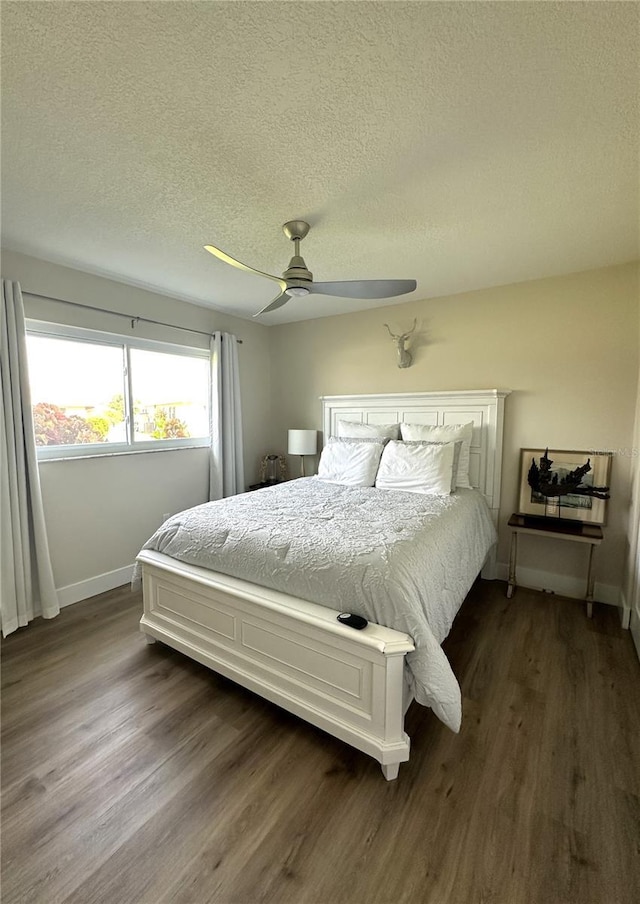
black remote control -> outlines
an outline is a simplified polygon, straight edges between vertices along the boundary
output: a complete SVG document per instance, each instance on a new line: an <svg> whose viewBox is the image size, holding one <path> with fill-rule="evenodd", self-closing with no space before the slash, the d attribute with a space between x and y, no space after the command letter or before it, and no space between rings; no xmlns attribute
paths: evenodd
<svg viewBox="0 0 640 904"><path fill-rule="evenodd" d="M366 619L358 615L347 613L342 613L337 616L337 620L341 623L356 629L360 630L366 627L368 623Z"/></svg>

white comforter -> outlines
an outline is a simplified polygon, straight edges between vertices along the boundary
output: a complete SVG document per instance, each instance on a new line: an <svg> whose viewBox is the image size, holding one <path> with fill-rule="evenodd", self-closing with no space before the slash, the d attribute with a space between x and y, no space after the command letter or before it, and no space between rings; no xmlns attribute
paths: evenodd
<svg viewBox="0 0 640 904"><path fill-rule="evenodd" d="M430 706L447 726L458 732L461 720L461 697L459 685L440 645L448 634L455 616L497 536L485 500L476 490L459 490L452 496L436 497L372 488L358 488L329 484L316 478L306 478L192 508L168 519L144 545L179 560L236 577L342 611L354 612L380 624L411 635L417 649L406 657L410 687L419 703Z"/></svg>

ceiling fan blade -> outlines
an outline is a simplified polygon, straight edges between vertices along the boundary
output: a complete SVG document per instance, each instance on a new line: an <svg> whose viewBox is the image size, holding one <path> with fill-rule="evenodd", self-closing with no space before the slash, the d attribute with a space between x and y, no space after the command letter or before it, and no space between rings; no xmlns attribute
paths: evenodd
<svg viewBox="0 0 640 904"><path fill-rule="evenodd" d="M290 296L283 291L274 299L262 309L252 316L256 317L262 314L271 312L279 308L285 304L290 300Z"/></svg>
<svg viewBox="0 0 640 904"><path fill-rule="evenodd" d="M213 255L226 263L251 274L261 276L277 282L280 285L281 293L286 289L286 283L284 279L271 275L248 266L233 258L225 252L212 245L208 244L203 247Z"/></svg>
<svg viewBox="0 0 640 904"><path fill-rule="evenodd" d="M366 299L389 298L394 297L414 291L417 286L416 280L361 280L345 281L313 282L309 287L310 293L357 299Z"/></svg>

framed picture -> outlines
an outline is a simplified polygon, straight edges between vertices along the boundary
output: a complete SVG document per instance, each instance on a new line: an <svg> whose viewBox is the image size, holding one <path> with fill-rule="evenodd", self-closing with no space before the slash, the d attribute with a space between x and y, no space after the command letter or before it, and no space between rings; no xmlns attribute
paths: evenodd
<svg viewBox="0 0 640 904"><path fill-rule="evenodd" d="M587 451L544 449L521 449L519 504L519 514L555 518L600 524L605 523L606 501L609 497L609 483L612 453Z"/></svg>

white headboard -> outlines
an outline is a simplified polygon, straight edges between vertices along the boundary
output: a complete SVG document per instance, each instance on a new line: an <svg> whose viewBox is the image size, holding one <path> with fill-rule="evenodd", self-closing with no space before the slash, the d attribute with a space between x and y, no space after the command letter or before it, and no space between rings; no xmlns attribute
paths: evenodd
<svg viewBox="0 0 640 904"><path fill-rule="evenodd" d="M484 494L497 524L499 509L502 456L504 400L511 390L482 390L339 396L322 396L324 442L337 433L337 420L344 420L371 424L382 423L412 423L433 425L475 423L470 453L470 483Z"/></svg>

